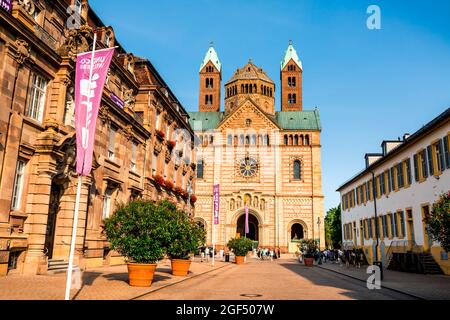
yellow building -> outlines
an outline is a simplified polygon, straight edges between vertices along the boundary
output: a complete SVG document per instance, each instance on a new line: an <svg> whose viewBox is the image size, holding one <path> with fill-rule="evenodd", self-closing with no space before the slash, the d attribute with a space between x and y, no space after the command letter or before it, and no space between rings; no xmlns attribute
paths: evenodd
<svg viewBox="0 0 450 320"><path fill-rule="evenodd" d="M260 247L280 248L283 253L295 253L298 249L298 241L303 238L316 239L324 246L324 212L321 170L321 124L318 110L303 111L302 100L302 64L291 42L282 61L280 70L282 94L281 112L275 112L275 84L264 71L250 60L244 67L237 70L233 76L225 85L225 111L221 111L221 93L222 65L214 48L210 46L200 69L200 91L199 112L190 113L190 123L197 136L197 180L195 189L198 200L196 204L195 219L207 228L208 244L213 243L213 185L220 184L220 221L215 230L217 246L222 249L232 237L245 235L245 204L249 206L249 232L246 237L258 242Z"/></svg>

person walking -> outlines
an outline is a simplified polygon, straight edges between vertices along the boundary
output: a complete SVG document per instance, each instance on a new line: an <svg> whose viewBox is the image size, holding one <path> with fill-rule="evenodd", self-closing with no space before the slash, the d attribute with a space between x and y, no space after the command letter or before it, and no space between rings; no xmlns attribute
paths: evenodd
<svg viewBox="0 0 450 320"><path fill-rule="evenodd" d="M208 247L206 247L204 252L206 259L207 262L209 262L210 252L208 251L210 251Z"/></svg>
<svg viewBox="0 0 450 320"><path fill-rule="evenodd" d="M271 248L269 255L272 262L274 259L273 260L274 254L274 252Z"/></svg>
<svg viewBox="0 0 450 320"><path fill-rule="evenodd" d="M279 246L277 251L278 259L281 259L281 251Z"/></svg>

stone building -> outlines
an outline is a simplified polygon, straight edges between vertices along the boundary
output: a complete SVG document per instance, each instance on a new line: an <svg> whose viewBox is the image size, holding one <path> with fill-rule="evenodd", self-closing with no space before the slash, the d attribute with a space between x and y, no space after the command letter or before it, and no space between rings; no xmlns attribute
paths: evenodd
<svg viewBox="0 0 450 320"><path fill-rule="evenodd" d="M199 112L190 113L190 120L197 137L197 177L196 192L198 199L194 218L207 229L209 245L213 243L213 186L220 183L220 223L215 227L216 243L222 249L232 237L245 236L245 203L249 208L249 232L246 236L258 243L260 247L280 247L283 252L295 253L298 249L298 241L304 238L320 240L320 244L324 247L324 212L321 170L321 124L318 110L304 111L302 103L302 64L291 42L280 68L282 95L281 112L275 111L275 95L276 85L264 71L250 60L243 68L239 68L224 87L225 106L222 112L220 100L222 65L214 48L210 47L200 68L200 91Z"/></svg>
<svg viewBox="0 0 450 320"><path fill-rule="evenodd" d="M93 170L91 176L83 179L78 235L76 246L76 263L82 268L122 263L123 259L110 250L108 243L102 234L104 219L112 214L118 204L141 198L155 200L168 199L192 214L194 197L190 197L195 184L195 164L190 161L193 156L194 144L183 144L183 135L174 135L180 130L191 139L195 136L189 125L189 116L151 62L126 52L115 37L113 27L104 25L85 0L64 0L40 1L13 1L11 12L0 8L0 253L0 275L6 275L8 271L28 274L45 273L49 270L65 268L70 246L77 178L74 172L75 154L73 85L76 54L90 50L95 30L98 34L97 48L117 47L104 90L95 139Z"/></svg>

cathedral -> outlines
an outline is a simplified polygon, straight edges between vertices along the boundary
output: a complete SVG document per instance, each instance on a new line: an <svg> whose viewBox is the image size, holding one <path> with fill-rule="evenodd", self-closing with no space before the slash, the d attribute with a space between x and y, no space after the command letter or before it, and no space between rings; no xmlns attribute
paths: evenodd
<svg viewBox="0 0 450 320"><path fill-rule="evenodd" d="M302 87L303 65L291 41L280 64L281 111L276 110L275 92L276 84L263 69L249 60L245 66L238 69L224 85L224 108L222 108L222 65L214 46L210 46L200 68L199 112L189 113L190 123L196 135L197 177L195 188L196 197L195 220L207 230L207 241L209 245L215 243L219 249L224 248L232 237L246 237L255 241L255 247L280 248L283 253L296 253L300 239L316 239L324 247L325 243L324 220L324 198L322 188L321 153L321 124L318 110L303 110ZM213 185L220 185L220 207L218 224L214 224ZM245 230L245 209L247 205L249 213L248 234Z"/></svg>

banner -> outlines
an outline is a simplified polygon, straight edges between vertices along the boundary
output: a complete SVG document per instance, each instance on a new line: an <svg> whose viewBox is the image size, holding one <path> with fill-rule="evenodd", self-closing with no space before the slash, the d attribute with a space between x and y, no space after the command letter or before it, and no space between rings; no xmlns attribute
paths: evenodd
<svg viewBox="0 0 450 320"><path fill-rule="evenodd" d="M245 205L245 233L246 237L249 232L249 210L248 205Z"/></svg>
<svg viewBox="0 0 450 320"><path fill-rule="evenodd" d="M213 191L214 197L214 224L217 225L219 224L220 206L220 185L214 185L214 193Z"/></svg>
<svg viewBox="0 0 450 320"><path fill-rule="evenodd" d="M0 9L2 9L11 14L12 12L12 0L0 0Z"/></svg>
<svg viewBox="0 0 450 320"><path fill-rule="evenodd" d="M94 59L92 51L77 55L76 72L75 95L75 123L77 146L77 173L82 176L86 176L90 174L92 167L92 162L96 125L97 118L107 74L114 52L114 48L104 50L94 51Z"/></svg>

